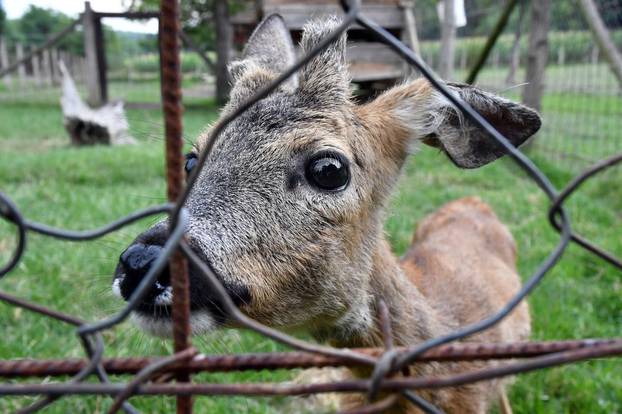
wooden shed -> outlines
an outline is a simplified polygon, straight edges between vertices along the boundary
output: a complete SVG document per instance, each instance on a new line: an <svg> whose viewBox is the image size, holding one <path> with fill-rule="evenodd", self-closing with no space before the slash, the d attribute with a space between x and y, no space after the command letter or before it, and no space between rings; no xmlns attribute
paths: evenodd
<svg viewBox="0 0 622 414"><path fill-rule="evenodd" d="M347 55L353 80L362 94L386 88L403 78L407 72L407 68L403 61L385 45L376 41L368 32L359 26L352 26L348 31L348 46ZM295 43L299 41L304 24L310 19L324 15L344 15L338 1L332 0L258 0L249 1L245 9L230 18L234 29L234 41L237 46L243 46L257 24L263 17L273 13L278 13L283 17ZM407 13L412 13L412 3L401 0L362 0L362 13L401 39L408 41L406 22L414 20L408 18Z"/></svg>

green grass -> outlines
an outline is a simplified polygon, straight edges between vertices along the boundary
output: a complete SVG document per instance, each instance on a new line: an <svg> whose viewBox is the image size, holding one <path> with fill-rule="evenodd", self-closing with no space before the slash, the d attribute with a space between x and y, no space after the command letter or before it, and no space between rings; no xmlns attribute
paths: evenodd
<svg viewBox="0 0 622 414"><path fill-rule="evenodd" d="M72 148L62 127L60 109L50 105L4 104L0 109L0 189L12 197L27 218L74 230L97 227L137 209L164 201L165 192L162 121L158 110L128 110L132 132L140 141L137 146ZM408 247L416 223L443 203L465 195L478 195L491 204L518 240L520 273L527 277L554 247L559 237L546 220L546 198L510 161L499 162L475 171L458 170L434 150L424 149L410 160L390 206L386 229L397 254ZM109 287L117 256L135 235L157 219L151 218L90 243L72 243L30 235L26 255L16 270L0 282L0 288L17 295L90 320L107 316L122 306L112 297ZM530 298L535 340L619 336L622 323L622 285L619 272L573 245ZM619 359L581 364L522 375L512 389L511 398L515 413L622 413L622 369ZM55 358L83 355L72 328L0 303L0 325L3 329L0 358ZM604 177L589 182L569 200L569 213L577 222L575 229L609 250L621 254L622 196L619 183ZM149 338L127 323L105 333L107 356L164 355L171 353L171 342ZM232 331L194 340L202 352L211 353L273 351L282 347L249 332ZM196 413L266 413L289 410L286 399L197 398ZM70 398L64 398L48 408L45 413L104 412L111 402L106 398ZM280 381L290 378L289 372L268 372L202 375L196 381ZM185 134L191 140L215 115L215 109L197 108L184 112ZM174 400L169 397L131 399L144 412L172 412ZM536 153L538 163L559 187L572 177L568 171L554 166ZM13 228L0 222L0 260L5 260L14 245ZM1 398L0 412L11 412L31 399Z"/></svg>

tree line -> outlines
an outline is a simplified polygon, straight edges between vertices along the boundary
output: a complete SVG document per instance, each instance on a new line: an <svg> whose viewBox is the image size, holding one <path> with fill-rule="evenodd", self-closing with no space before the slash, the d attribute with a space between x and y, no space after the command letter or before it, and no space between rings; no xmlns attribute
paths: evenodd
<svg viewBox="0 0 622 414"><path fill-rule="evenodd" d="M8 19L0 4L0 35L11 45L19 43L25 46L38 46L44 43L49 37L65 28L75 19L61 12L31 5L21 18L14 19ZM104 35L106 39L106 51L108 68L115 69L121 67L124 60L128 57L146 53L158 53L157 35L116 31L104 25ZM68 52L74 55L84 55L84 43L82 30L80 25L76 30L65 37L58 45L59 50Z"/></svg>

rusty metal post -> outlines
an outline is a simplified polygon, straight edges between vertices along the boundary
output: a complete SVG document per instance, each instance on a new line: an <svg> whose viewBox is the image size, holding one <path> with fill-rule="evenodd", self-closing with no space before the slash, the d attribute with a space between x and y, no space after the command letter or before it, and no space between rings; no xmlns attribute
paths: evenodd
<svg viewBox="0 0 622 414"><path fill-rule="evenodd" d="M169 201L176 202L183 190L184 181L183 174L183 154L181 87L180 51L179 36L180 31L179 12L179 5L177 0L161 0L160 11L160 31L159 36L160 46L162 100L165 125L167 180L167 194ZM189 304L189 286L187 262L181 252L175 252L170 261L171 282L173 293L173 300L172 311L174 344L175 352L180 352L190 347ZM177 396L177 414L191 413L192 409L192 396ZM190 376L188 372L182 372L177 375L178 382L190 382Z"/></svg>

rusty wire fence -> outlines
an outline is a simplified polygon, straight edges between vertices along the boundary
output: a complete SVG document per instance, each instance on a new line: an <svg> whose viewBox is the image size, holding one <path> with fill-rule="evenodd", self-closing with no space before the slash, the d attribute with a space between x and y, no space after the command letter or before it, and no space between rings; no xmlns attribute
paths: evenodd
<svg viewBox="0 0 622 414"><path fill-rule="evenodd" d="M298 395L332 392L357 392L369 395L369 404L351 412L382 412L393 406L403 397L426 413L440 413L439 409L418 395L419 390L456 386L589 359L622 355L622 339L578 340L555 342L533 342L502 344L457 342L493 326L501 321L542 282L547 273L557 262L570 243L575 243L622 270L622 261L572 231L570 222L563 208L564 201L592 176L622 161L622 153L601 161L579 175L561 190L557 189L522 152L515 148L479 114L446 87L418 56L397 39L360 13L360 1L342 2L345 14L338 29L278 78L217 124L184 189L182 173L181 105L179 55L179 13L177 0L162 0L160 30L162 77L162 99L165 118L168 190L169 203L140 210L98 229L80 232L54 228L26 219L7 195L0 193L0 216L17 227L18 241L11 259L0 268L0 278L14 269L24 254L28 234L32 232L55 238L76 241L93 240L147 216L166 213L171 219L171 231L163 250L122 311L101 321L86 321L1 292L0 299L8 303L46 316L58 322L75 326L86 355L84 359L33 360L0 360L0 377L15 378L71 376L69 380L58 383L0 383L0 396L42 396L35 403L20 410L23 414L36 411L66 395L107 395L115 399L109 411L137 412L126 400L135 395L176 395L178 413L192 412L192 397L198 395L243 395L247 396ZM230 122L273 91L354 24L364 27L416 69L469 120L492 136L550 199L549 221L561 236L557 245L524 284L523 288L498 312L478 322L461 328L449 334L406 347L393 347L391 339L390 316L383 302L378 303L379 319L385 338L385 349L338 349L304 341L263 325L240 312L226 292L212 268L195 255L183 239L188 217L183 205L218 137ZM172 276L175 353L169 357L104 358L105 345L102 333L123 321L141 301L158 275L169 262ZM187 261L200 271L231 321L292 348L291 352L213 356L198 354L190 343ZM263 369L323 367L328 366L367 367L372 373L369 378L310 384L272 383L191 383L191 374L202 372L220 372ZM494 360L512 361L446 377L411 377L398 375L406 366L423 362ZM134 375L125 382L111 382L109 375ZM388 396L377 400L380 390ZM87 382L94 375L100 382Z"/></svg>

